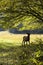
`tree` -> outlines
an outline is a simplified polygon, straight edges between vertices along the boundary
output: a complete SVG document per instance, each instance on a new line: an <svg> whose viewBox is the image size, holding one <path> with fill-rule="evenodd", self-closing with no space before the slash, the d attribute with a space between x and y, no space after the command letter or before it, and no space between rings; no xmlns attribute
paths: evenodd
<svg viewBox="0 0 43 65"><path fill-rule="evenodd" d="M43 27L42 23L43 25L43 0L6 0L8 1L4 0L1 0L0 3L0 27L3 27L4 29L15 28L22 30L26 29L30 30L28 29L39 29ZM41 27L40 25L41 23ZM24 24L25 24L25 25L24 26Z"/></svg>

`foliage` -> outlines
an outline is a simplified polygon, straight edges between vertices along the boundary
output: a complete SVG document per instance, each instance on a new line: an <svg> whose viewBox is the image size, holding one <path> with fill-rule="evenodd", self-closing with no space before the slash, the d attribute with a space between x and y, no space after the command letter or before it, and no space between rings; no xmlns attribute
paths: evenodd
<svg viewBox="0 0 43 65"><path fill-rule="evenodd" d="M43 0L6 0L8 1L4 0L0 0L0 27L5 28L3 29L17 28L19 30L23 30L28 29L26 30L33 29L38 29L43 28ZM19 25L22 24L22 26Z"/></svg>

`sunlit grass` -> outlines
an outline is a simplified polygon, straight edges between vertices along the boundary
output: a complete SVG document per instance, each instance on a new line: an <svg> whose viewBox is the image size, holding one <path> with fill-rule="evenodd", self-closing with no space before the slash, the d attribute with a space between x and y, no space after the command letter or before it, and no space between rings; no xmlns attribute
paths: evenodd
<svg viewBox="0 0 43 65"><path fill-rule="evenodd" d="M7 40L2 42L0 42L0 64L3 64L6 65L7 64L7 65L21 65L21 64L25 64L26 65L28 64L28 65L31 65L31 62L32 62L32 65L36 64L37 65L38 64L38 60L35 59L35 56L37 56L38 55L39 58L39 50L41 54L40 55L42 55L43 54L42 49L43 49L43 46L40 46L43 43L43 41L41 40L41 44L39 44L40 42L38 41L38 38L37 41L35 41L35 43L34 42L31 42L31 46L30 45L27 45L27 46L22 46L22 43L20 43L21 42L21 39L20 42L18 41L18 44L17 41L16 42L11 42L11 41L10 42L7 42ZM33 37L35 37L34 35L29 36L35 40ZM21 35L19 35L20 38L18 39L19 40L21 37L23 38ZM43 64L42 62L39 62L40 63ZM38 37L41 37L38 35ZM3 40L5 40L4 38ZM16 38L15 40L17 40ZM38 42L38 44L36 44ZM15 36L16 37L16 35ZM18 35L17 36L18 36ZM31 36L32 36L32 37ZM36 37L37 37L37 36ZM10 43L11 42L11 43ZM42 52L42 53L41 52Z"/></svg>
<svg viewBox="0 0 43 65"><path fill-rule="evenodd" d="M9 31L3 31L5 32L0 32L0 43L7 43L5 42L10 43L14 43L14 46L17 42L18 44L16 45L19 45L19 43L22 43L23 37L23 36L27 36L27 34L14 34L7 32ZM41 34L30 34L30 42L35 41L37 37L38 40L38 38L43 40L43 35Z"/></svg>
<svg viewBox="0 0 43 65"><path fill-rule="evenodd" d="M37 34L33 35L32 34L30 35L30 44L31 44L31 46L30 45L27 45L27 46L22 46L22 40L23 40L23 36L27 36L27 34L11 34L11 33L9 33L8 31L5 31L5 32L0 32L0 64L2 63L3 64L5 65L8 64L8 65L12 65L13 64L13 65L27 64L28 63L29 65L31 65L31 61L32 61L32 63L34 62L35 63L36 62L37 65L37 61L34 61L34 59L36 60L34 57L38 55L39 56L39 50L40 52L43 50L43 46L41 44L43 44L43 35L40 34L40 35L37 35ZM41 53L42 56L43 52ZM31 61L30 61L31 58ZM40 44L40 43L42 43ZM36 55L34 56L34 55ZM40 40L41 39L41 40ZM41 46L40 46L41 45ZM41 50L41 51L40 50ZM34 58L34 59L33 58ZM43 64L43 63L42 64Z"/></svg>

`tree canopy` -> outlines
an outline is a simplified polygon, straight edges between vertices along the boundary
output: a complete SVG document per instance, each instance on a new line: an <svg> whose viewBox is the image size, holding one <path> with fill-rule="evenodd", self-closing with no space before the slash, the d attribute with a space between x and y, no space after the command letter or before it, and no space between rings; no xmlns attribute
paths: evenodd
<svg viewBox="0 0 43 65"><path fill-rule="evenodd" d="M42 29L43 27L43 0L0 0L0 28L6 29L10 29L15 28L19 30L27 30L38 29Z"/></svg>

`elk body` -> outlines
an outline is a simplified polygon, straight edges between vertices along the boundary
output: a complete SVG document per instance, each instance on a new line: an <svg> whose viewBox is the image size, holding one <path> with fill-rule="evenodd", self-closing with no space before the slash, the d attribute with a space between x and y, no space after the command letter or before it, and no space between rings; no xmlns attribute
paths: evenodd
<svg viewBox="0 0 43 65"><path fill-rule="evenodd" d="M28 42L30 45L30 34L28 34L28 35L23 37L23 42L22 40L23 45L27 44Z"/></svg>

